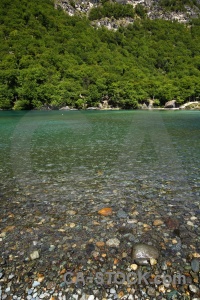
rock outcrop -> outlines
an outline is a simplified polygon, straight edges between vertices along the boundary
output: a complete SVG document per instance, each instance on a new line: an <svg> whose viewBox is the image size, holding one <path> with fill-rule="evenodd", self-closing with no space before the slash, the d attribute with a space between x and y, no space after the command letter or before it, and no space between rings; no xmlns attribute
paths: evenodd
<svg viewBox="0 0 200 300"><path fill-rule="evenodd" d="M70 107L68 106L64 106L66 107L61 107L60 110L70 110Z"/></svg>
<svg viewBox="0 0 200 300"><path fill-rule="evenodd" d="M190 110L188 109L196 110L194 109L200 110L200 102L198 101L194 101L192 102L188 102L180 106L180 109L187 109Z"/></svg>
<svg viewBox="0 0 200 300"><path fill-rule="evenodd" d="M141 5L145 8L146 12L148 18L152 19L161 19L173 21L177 21L181 23L186 23L192 18L197 18L200 14L200 0L197 0L197 6L193 5L191 6L185 5L183 11L168 11L164 9L160 4L160 0L113 0L116 2L122 4L131 4L134 9L137 5ZM65 11L71 16L78 14L79 15L83 14L88 16L91 8L97 7L102 4L100 0L91 0L87 1L83 0L55 0L55 8L61 7ZM115 20L114 18L104 18L97 20L91 22L92 26L99 27L103 26L116 31L119 26L126 26L133 23L134 19L126 17L128 18L123 18L119 20Z"/></svg>
<svg viewBox="0 0 200 300"><path fill-rule="evenodd" d="M165 108L175 108L175 106L176 100L172 100L165 103Z"/></svg>

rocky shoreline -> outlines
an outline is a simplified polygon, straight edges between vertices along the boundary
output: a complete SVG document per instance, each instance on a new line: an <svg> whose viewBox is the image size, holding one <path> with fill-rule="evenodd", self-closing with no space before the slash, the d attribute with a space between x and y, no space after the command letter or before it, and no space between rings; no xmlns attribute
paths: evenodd
<svg viewBox="0 0 200 300"><path fill-rule="evenodd" d="M185 206L184 221L181 214L174 205L171 212L161 212L147 202L145 214L140 212L140 205L128 206L124 209L116 206L104 207L100 210L88 212L83 217L81 209L69 209L65 211L64 218L68 222L63 224L63 218L55 214L51 217L47 214L41 218L32 208L32 221L28 215L19 215L17 208L10 210L11 207L5 208L2 216L3 226L0 237L1 246L0 271L0 299L32 300L47 299L53 300L58 299L68 300L79 299L83 300L140 299L156 299L160 300L181 299L191 299L196 300L200 299L199 279L200 265L200 249L199 245L200 227L198 214L200 214L199 210L193 211ZM179 283L177 278L173 281L174 276L182 275ZM23 216L23 225L19 223ZM97 278L97 273L101 273L101 277ZM159 282L155 282L155 278L159 278ZM84 223L83 218L89 220ZM139 280L144 274L144 278Z"/></svg>
<svg viewBox="0 0 200 300"><path fill-rule="evenodd" d="M198 101L194 101L192 102L188 102L182 105L177 107L175 104L169 105L169 106L166 104L165 107L158 107L160 106L154 107L152 102L150 104L148 107L146 104L140 105L138 109L136 110L200 110L200 102ZM100 111L104 111L108 110L111 111L124 110L123 108L117 107L112 107L107 104L104 108L104 106L87 107L82 109L78 109L73 107L65 106L60 108L50 107L46 106L39 109L33 109L35 110L50 111L54 110L67 111L74 111L83 110L96 111L96 110ZM0 110L1 111L5 111L7 110L1 109ZM167 102L167 103L171 103L171 101Z"/></svg>
<svg viewBox="0 0 200 300"><path fill-rule="evenodd" d="M134 122L131 123L132 115L125 112L122 120L115 114L100 114L102 118L94 118L91 113L84 123L76 113L68 122L61 115L62 111L53 117L49 114L47 120L39 112L40 118L29 124L31 117L25 118L20 127L16 127L20 121L10 127L10 137L6 132L3 141L7 146L4 151L4 163L1 171L0 216L1 229L0 234L0 298L4 300L38 300L42 299L61 300L113 300L117 299L160 300L200 300L200 205L199 201L200 191L199 160L199 131L198 114L188 114L194 117L173 124L178 118L172 113L167 121L171 125L164 127L161 114L135 114ZM43 119L46 121L41 124L42 131L30 138L30 128ZM146 139L141 146L141 135L149 130L154 143ZM36 146L31 153L27 145L31 139ZM176 275L181 275L181 283L173 280ZM62 161L54 160L54 156L62 157ZM170 127L172 127L174 135L170 135ZM6 160L10 153L13 159ZM125 123L127 127L119 133ZM10 150L10 139L13 143ZM139 129L135 131L135 123ZM12 130L16 128L14 136ZM82 140L85 134L87 139ZM1 132L3 137L4 127ZM192 123L192 129L188 126ZM71 139L67 138L70 133Z"/></svg>

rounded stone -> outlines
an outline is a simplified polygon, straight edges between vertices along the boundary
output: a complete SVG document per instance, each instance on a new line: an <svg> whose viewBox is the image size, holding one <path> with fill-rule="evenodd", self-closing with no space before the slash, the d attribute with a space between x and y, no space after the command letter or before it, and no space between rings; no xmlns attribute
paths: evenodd
<svg viewBox="0 0 200 300"><path fill-rule="evenodd" d="M147 244L137 243L139 244L135 244L132 249L132 259L136 261L137 263L141 265L145 265L149 263L150 259L155 259L155 260L159 257L159 253L158 249L153 246Z"/></svg>
<svg viewBox="0 0 200 300"><path fill-rule="evenodd" d="M195 273L198 272L199 272L200 268L200 263L198 259L193 259L191 262L191 267L194 273L195 271Z"/></svg>
<svg viewBox="0 0 200 300"><path fill-rule="evenodd" d="M199 292L199 288L192 284L190 285L189 286L190 291L194 293L198 293Z"/></svg>
<svg viewBox="0 0 200 300"><path fill-rule="evenodd" d="M124 210L120 209L117 213L117 217L120 218L127 218L127 214Z"/></svg>
<svg viewBox="0 0 200 300"><path fill-rule="evenodd" d="M104 207L106 208L102 208L102 209L98 211L98 215L99 214L103 216L108 216L112 215L113 211L112 212L112 208L108 207Z"/></svg>
<svg viewBox="0 0 200 300"><path fill-rule="evenodd" d="M156 294L156 292L154 288L153 287L149 287L147 293L149 296L155 296Z"/></svg>
<svg viewBox="0 0 200 300"><path fill-rule="evenodd" d="M112 247L119 247L120 241L116 238L111 238L113 239L109 239L106 243L107 246Z"/></svg>

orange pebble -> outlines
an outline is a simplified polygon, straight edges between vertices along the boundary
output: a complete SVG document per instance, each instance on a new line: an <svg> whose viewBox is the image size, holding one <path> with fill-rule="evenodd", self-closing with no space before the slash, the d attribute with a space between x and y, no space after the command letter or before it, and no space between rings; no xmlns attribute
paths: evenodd
<svg viewBox="0 0 200 300"><path fill-rule="evenodd" d="M98 215L99 214L103 216L107 216L112 215L112 211L113 213L112 208L106 207L104 208L102 208L102 209L98 211Z"/></svg>

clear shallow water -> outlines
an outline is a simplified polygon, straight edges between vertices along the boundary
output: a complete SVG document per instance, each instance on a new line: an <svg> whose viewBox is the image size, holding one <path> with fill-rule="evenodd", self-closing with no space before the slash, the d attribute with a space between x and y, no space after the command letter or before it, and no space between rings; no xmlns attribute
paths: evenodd
<svg viewBox="0 0 200 300"><path fill-rule="evenodd" d="M124 206L139 203L142 211L150 200L158 209L163 210L163 205L169 210L173 208L182 210L186 208L198 211L199 207L200 189L200 111L108 111L86 112L78 111L62 112L58 111L42 112L0 112L0 171L1 207L5 208L5 198L14 209L16 203L20 206L46 205L46 210L50 210L51 205L56 205L58 213L65 209L71 209L81 204L84 208L82 214L92 211L96 211L105 200L110 205L118 205L119 199Z"/></svg>
<svg viewBox="0 0 200 300"><path fill-rule="evenodd" d="M143 271L152 270L153 274L162 274L161 265L164 259L173 263L166 273L173 274L188 274L192 257L200 254L200 150L200 112L174 111L144 111L82 112L78 111L62 112L36 112L0 112L0 243L1 253L0 262L5 270L8 281L2 282L2 290L7 290L7 283L11 283L9 275L14 274L11 287L13 293L26 296L32 282L38 278L38 274L44 274L44 280L37 289L38 295L49 289L48 286L56 286L55 292L65 288L62 276L58 275L63 268L77 272L82 269L85 275L92 275L94 270L112 270L114 259L118 260L116 267L124 273L130 266L132 245L138 242L152 244L157 248L160 253L158 264ZM99 299L103 298L108 289L107 285L99 287L92 284L85 284L86 294L92 294L95 289L99 290ZM100 208L109 206L113 208L113 215L106 217L100 216L97 212ZM146 286L142 288L136 284L134 288L140 299L148 298ZM106 242L116 237L119 247L109 247ZM185 297L185 285L176 285L181 297ZM37 250L40 259L31 260L30 256ZM98 241L105 242L105 247L101 249L96 245ZM72 293L76 293L77 286L71 288L67 297ZM161 226L154 225L156 219L161 221ZM188 281L193 282L193 271ZM127 286L124 285L123 291L127 295ZM174 291L174 286L166 289Z"/></svg>

